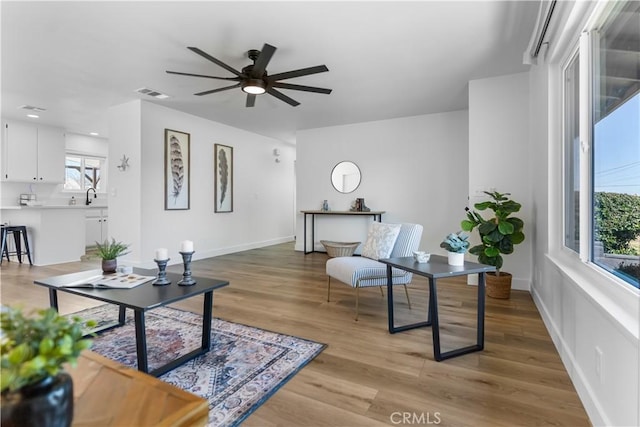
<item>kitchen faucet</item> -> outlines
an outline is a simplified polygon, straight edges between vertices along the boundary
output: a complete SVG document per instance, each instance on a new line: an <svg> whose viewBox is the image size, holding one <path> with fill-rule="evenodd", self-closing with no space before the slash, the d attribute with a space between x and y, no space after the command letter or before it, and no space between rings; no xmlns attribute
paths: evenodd
<svg viewBox="0 0 640 427"><path fill-rule="evenodd" d="M95 188L89 188L86 193L86 204L87 206L91 204L92 201L90 200L89 196L89 192L93 190L94 194L94 198L97 198L97 196Z"/></svg>

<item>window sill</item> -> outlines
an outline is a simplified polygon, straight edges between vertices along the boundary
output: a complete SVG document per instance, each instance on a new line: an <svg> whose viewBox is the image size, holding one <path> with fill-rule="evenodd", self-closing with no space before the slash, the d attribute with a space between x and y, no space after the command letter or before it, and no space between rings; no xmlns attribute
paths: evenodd
<svg viewBox="0 0 640 427"><path fill-rule="evenodd" d="M559 252L546 254L547 259L554 265L563 277L570 281L598 306L601 308L602 312L609 316L614 324L618 324L619 328L637 340L640 339L640 290L608 273L591 263L581 261L575 253L567 251L557 251Z"/></svg>

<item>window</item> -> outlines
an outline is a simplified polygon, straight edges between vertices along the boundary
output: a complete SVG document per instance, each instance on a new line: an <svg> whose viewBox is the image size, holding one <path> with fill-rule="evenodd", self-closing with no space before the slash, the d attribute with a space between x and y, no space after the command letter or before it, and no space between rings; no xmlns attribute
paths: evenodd
<svg viewBox="0 0 640 427"><path fill-rule="evenodd" d="M592 225L592 262L640 288L640 96L639 92L640 72L640 1L621 4L605 21L600 30L594 32L593 90L592 193L593 214Z"/></svg>
<svg viewBox="0 0 640 427"><path fill-rule="evenodd" d="M564 155L564 165L566 173L564 184L564 197L565 203L564 214L565 222L564 226L565 246L579 253L580 203L580 169L579 148L580 144L579 133L579 90L580 86L579 73L579 56L577 52L572 58L564 71Z"/></svg>
<svg viewBox="0 0 640 427"><path fill-rule="evenodd" d="M640 1L614 2L595 28L584 36L578 53L569 60L563 71L564 115L564 245L592 263L635 287L640 288L640 28ZM587 91L576 91L582 82Z"/></svg>
<svg viewBox="0 0 640 427"><path fill-rule="evenodd" d="M83 155L67 154L65 158L65 180L64 189L70 191L78 190L79 191L84 191L90 188L94 188L98 191L102 190L103 172L104 168L105 158L85 156Z"/></svg>

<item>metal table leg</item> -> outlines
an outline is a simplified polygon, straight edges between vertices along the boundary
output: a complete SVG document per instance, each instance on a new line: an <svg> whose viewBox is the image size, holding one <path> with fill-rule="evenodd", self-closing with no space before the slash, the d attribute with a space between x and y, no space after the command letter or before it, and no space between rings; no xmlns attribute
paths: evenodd
<svg viewBox="0 0 640 427"><path fill-rule="evenodd" d="M211 349L211 336L213 312L213 291L204 293L204 298L202 331L203 335L200 347L164 365L157 368L148 373L147 358L146 339L143 338L145 344L138 346L138 361L139 371L142 365L140 361L144 356L145 372L157 377L179 366L196 357L206 353ZM136 332L137 344L141 344L138 339L138 322L136 322ZM142 325L144 325L144 314L142 314ZM140 332L141 336L144 336L144 328ZM143 357L141 351L145 352Z"/></svg>
<svg viewBox="0 0 640 427"><path fill-rule="evenodd" d="M59 306L58 305L57 290L53 288L49 288L49 292L50 306L51 307L58 311Z"/></svg>
<svg viewBox="0 0 640 427"><path fill-rule="evenodd" d="M145 327L145 314L143 310L134 310L135 329L136 339L137 362L138 366L138 370L143 372L148 373L148 368L147 349Z"/></svg>
<svg viewBox="0 0 640 427"><path fill-rule="evenodd" d="M315 252L315 223L316 221L315 214L311 214L311 245L312 247L310 252Z"/></svg>
<svg viewBox="0 0 640 427"><path fill-rule="evenodd" d="M204 293L203 321L202 334L202 348L203 352L208 352L211 347L211 335L212 323L213 301L213 291Z"/></svg>
<svg viewBox="0 0 640 427"><path fill-rule="evenodd" d="M484 311L485 273L479 273L478 294L477 321L477 340L476 344L441 353L439 334L439 329L437 313L437 304L435 296L435 279L434 279L432 299L435 303L433 315L433 335L434 357L436 361L441 361L465 354L483 350L484 344Z"/></svg>
<svg viewBox="0 0 640 427"><path fill-rule="evenodd" d="M431 311L431 305L428 311L427 318L427 322L419 322L403 326L395 327L394 317L393 294L392 269L391 265L387 265L387 289L388 311L388 328L390 333L402 332L407 330L419 328L427 326L431 326L433 317ZM430 300L431 303L431 297Z"/></svg>

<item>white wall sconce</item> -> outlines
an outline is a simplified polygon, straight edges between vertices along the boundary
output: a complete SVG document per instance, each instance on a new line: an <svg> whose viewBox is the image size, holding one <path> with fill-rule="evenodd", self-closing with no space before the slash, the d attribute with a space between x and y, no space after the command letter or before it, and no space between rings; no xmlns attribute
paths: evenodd
<svg viewBox="0 0 640 427"><path fill-rule="evenodd" d="M275 161L276 163L280 163L280 161L281 161L279 157L280 157L280 153L279 149L275 148L273 150L273 156L275 157Z"/></svg>

